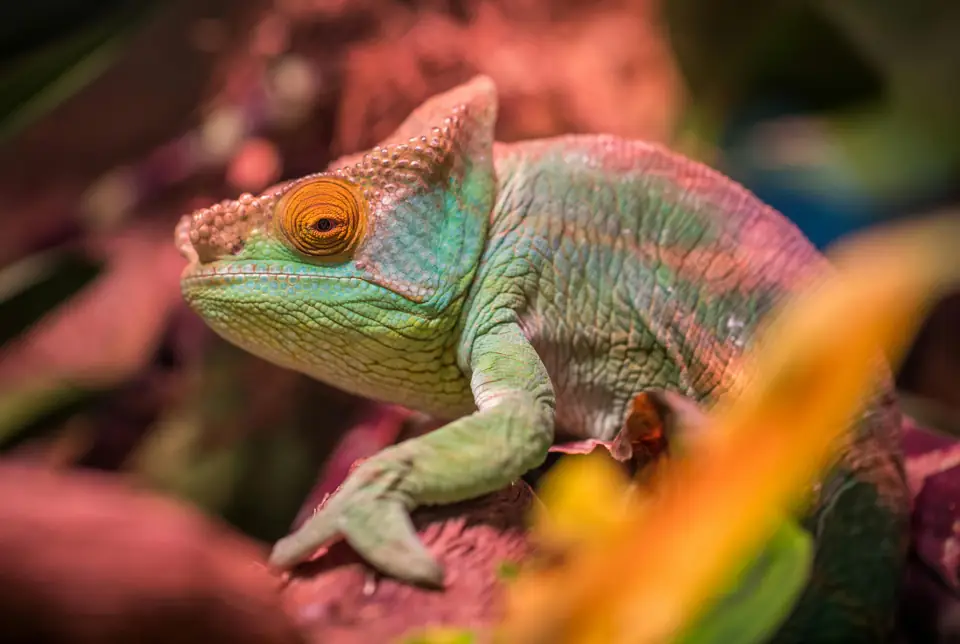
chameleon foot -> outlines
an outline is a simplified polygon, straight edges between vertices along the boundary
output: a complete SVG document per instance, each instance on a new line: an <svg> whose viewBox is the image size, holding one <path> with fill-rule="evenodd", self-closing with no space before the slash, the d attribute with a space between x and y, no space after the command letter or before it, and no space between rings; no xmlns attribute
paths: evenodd
<svg viewBox="0 0 960 644"><path fill-rule="evenodd" d="M373 458L356 468L322 508L293 533L275 544L269 562L272 568L283 570L291 568L337 537L342 536L361 557L382 572L406 581L439 588L443 582L443 569L427 550L418 537L409 515L409 508L414 505L406 494L399 490L406 468L402 463Z"/></svg>

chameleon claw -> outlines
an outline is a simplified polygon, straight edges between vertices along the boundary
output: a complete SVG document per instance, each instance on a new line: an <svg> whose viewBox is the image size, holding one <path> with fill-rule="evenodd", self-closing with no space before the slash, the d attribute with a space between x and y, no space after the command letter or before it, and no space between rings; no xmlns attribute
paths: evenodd
<svg viewBox="0 0 960 644"><path fill-rule="evenodd" d="M444 571L420 540L410 519L405 496L396 489L403 470L390 467L389 463L377 463L368 461L354 470L343 484L310 519L292 534L275 543L268 565L277 570L286 570L305 560L319 549L338 537L343 537L360 556L380 572L410 582L432 587L442 587Z"/></svg>
<svg viewBox="0 0 960 644"><path fill-rule="evenodd" d="M279 540L274 546L269 558L268 565L275 570L282 571L288 570L310 557L320 549L342 535L340 501L340 495L327 496L323 501L318 511L291 534Z"/></svg>
<svg viewBox="0 0 960 644"><path fill-rule="evenodd" d="M444 569L429 552L418 536L404 506L398 501L381 501L377 505L352 510L346 522L348 526L344 533L348 543L372 565L386 574L409 582L436 588L443 587Z"/></svg>
<svg viewBox="0 0 960 644"><path fill-rule="evenodd" d="M310 522L298 531L278 541L272 549L268 562L269 567L278 571L287 571L308 558L331 538L319 538L319 531L305 531Z"/></svg>

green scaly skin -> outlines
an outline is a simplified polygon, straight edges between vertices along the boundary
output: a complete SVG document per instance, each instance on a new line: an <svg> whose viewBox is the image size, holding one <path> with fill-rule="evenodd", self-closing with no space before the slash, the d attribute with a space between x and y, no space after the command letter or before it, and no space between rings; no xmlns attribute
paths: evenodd
<svg viewBox="0 0 960 644"><path fill-rule="evenodd" d="M730 386L739 358L764 316L782 295L825 266L823 259L791 223L719 173L651 144L605 136L571 136L506 145L493 142L497 100L493 82L481 76L423 104L388 140L367 154L339 160L325 173L345 177L364 189L370 217L365 236L349 257L326 262L300 254L281 232L277 204L283 194L308 176L255 199L248 195L183 217L177 231L178 244L190 263L182 278L184 297L218 334L257 355L366 397L401 404L451 421L436 431L387 448L357 468L334 497L302 528L276 545L271 563L288 569L340 535L379 570L412 582L440 584L444 572L415 535L408 514L419 505L457 502L497 490L542 463L556 437L611 439L620 429L630 400L643 390L669 389L707 407ZM879 641L890 631L904 549L908 499L899 450L899 413L886 384L863 415L841 460L815 491L815 502L802 521L817 543L813 576L799 604L779 633L777 641Z"/></svg>

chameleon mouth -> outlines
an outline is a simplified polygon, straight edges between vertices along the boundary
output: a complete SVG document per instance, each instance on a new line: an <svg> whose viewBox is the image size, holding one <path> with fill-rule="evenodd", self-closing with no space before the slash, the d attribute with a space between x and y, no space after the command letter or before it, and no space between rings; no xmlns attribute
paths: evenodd
<svg viewBox="0 0 960 644"><path fill-rule="evenodd" d="M202 285L225 285L231 283L248 283L252 279L268 278L284 282L288 280L292 283L301 280L309 279L309 276L298 273L287 266L271 266L253 262L223 260L210 264L205 264L198 262L192 262L182 277L183 284Z"/></svg>

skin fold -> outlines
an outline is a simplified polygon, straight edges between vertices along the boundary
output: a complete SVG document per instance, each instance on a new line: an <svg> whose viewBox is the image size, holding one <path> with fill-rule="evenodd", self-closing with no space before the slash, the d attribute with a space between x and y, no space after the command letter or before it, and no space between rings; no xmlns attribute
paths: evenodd
<svg viewBox="0 0 960 644"><path fill-rule="evenodd" d="M444 572L417 538L408 515L417 505L453 503L497 490L542 463L558 437L612 439L621 428L632 397L646 390L669 390L705 407L730 388L741 356L765 316L783 295L828 266L792 223L721 174L656 145L609 136L570 136L508 144L493 141L498 96L490 79L478 77L422 104L383 144L366 153L338 160L327 171L289 182L275 192L223 202L184 216L176 229L177 244L190 262L181 279L185 300L219 335L254 354L362 396L407 406L450 421L435 431L388 448L357 467L336 495L298 531L276 544L271 562L288 569L340 535L376 568L411 582L441 584ZM905 547L908 500L899 447L900 417L885 373L883 386L859 419L837 465L814 491L814 503L800 523L815 539L815 560L811 581L776 641L880 642L890 630Z"/></svg>

